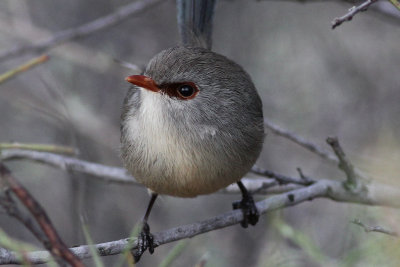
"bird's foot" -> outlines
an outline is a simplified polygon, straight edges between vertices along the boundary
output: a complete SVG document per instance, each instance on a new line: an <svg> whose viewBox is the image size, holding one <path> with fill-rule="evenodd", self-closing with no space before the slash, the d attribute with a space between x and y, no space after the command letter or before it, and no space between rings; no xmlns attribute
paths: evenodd
<svg viewBox="0 0 400 267"><path fill-rule="evenodd" d="M134 258L135 263L139 262L140 259L143 253L148 249L151 255L152 254L153 254L155 246L153 236L150 232L150 228L147 222L145 222L144 221L142 230L138 236L137 247L136 252L132 253Z"/></svg>
<svg viewBox="0 0 400 267"><path fill-rule="evenodd" d="M241 201L236 201L232 203L233 207L233 209L241 209L244 215L243 220L241 223L242 228L247 228L248 224L255 225L258 221L259 217L259 213L257 209L254 201L252 196L249 194L245 196L244 195Z"/></svg>

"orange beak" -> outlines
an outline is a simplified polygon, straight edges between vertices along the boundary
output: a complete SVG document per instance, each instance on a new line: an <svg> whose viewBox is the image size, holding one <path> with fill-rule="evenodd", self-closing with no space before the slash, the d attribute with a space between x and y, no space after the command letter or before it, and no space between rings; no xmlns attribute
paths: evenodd
<svg viewBox="0 0 400 267"><path fill-rule="evenodd" d="M128 82L138 86L149 90L155 92L159 92L160 90L160 89L154 81L154 80L149 77L141 75L133 75L128 77L124 79Z"/></svg>

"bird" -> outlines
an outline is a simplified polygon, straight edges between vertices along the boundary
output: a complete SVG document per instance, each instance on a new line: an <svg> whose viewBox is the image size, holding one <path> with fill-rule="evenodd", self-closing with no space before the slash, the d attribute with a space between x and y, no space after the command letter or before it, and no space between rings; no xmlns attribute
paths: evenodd
<svg viewBox="0 0 400 267"><path fill-rule="evenodd" d="M264 124L261 100L249 74L238 64L225 56L211 51L212 37L212 22L216 0L176 0L177 18L182 44L161 51L151 59L142 75L132 75L125 78L131 85L124 100L121 117L121 157L125 167L134 177L150 191L150 200L142 220L142 228L138 238L137 250L133 254L135 263L139 261L142 255L148 249L151 254L156 246L147 221L158 195L167 195L184 198L189 198L213 193L236 182L242 194L242 200L232 203L233 209L243 210L243 220L240 225L245 228L258 222L259 214L251 194L240 180L251 168L259 156L264 142Z"/></svg>
<svg viewBox="0 0 400 267"><path fill-rule="evenodd" d="M264 132L262 102L249 75L241 66L224 56L201 47L176 46L162 51L151 59L142 75L127 76L126 81L132 84L125 98L121 118L121 154L126 169L141 183L151 191L151 199L143 221L143 229L140 240L142 248L136 256L138 262L143 251L148 247L150 252L155 250L147 221L153 204L158 194L186 198L213 193L233 183L237 183L241 190L243 197L242 201L234 203L234 208L244 210L243 227L256 224L259 216L253 199L240 180L251 168L257 159L263 146Z"/></svg>

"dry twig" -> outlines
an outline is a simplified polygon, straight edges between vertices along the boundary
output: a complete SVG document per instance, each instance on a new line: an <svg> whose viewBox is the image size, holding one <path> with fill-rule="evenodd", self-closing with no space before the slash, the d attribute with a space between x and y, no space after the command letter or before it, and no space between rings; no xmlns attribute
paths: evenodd
<svg viewBox="0 0 400 267"><path fill-rule="evenodd" d="M133 15L143 12L163 0L141 0L126 5L118 9L114 12L78 27L65 30L58 32L51 36L32 45L18 46L0 53L0 60L4 60L12 57L19 56L30 53L39 53L66 42L80 38L82 38L115 25L128 18Z"/></svg>
<svg viewBox="0 0 400 267"><path fill-rule="evenodd" d="M377 232L385 234L392 236L397 237L400 235L394 231L388 230L380 226L370 226L363 224L359 219L355 219L350 222L352 223L361 226L364 230L366 232Z"/></svg>
<svg viewBox="0 0 400 267"><path fill-rule="evenodd" d="M332 29L334 29L343 23L343 22L352 20L353 18L357 13L366 11L372 4L378 1L379 0L367 0L360 5L358 6L353 6L353 7L349 9L348 13L340 17L335 18L332 22Z"/></svg>
<svg viewBox="0 0 400 267"><path fill-rule="evenodd" d="M347 158L336 137L330 137L328 138L327 139L327 143L331 146L338 158L339 162L338 167L346 174L347 178L346 182L344 184L348 189L354 192L358 191L362 189L362 183L360 182L352 164L351 163Z"/></svg>
<svg viewBox="0 0 400 267"><path fill-rule="evenodd" d="M55 258L61 258L67 262L74 267L82 267L84 266L80 260L71 252L61 239L52 224L46 213L42 207L24 187L14 178L9 170L0 161L0 174L1 182L5 185L10 188L10 189L30 212L33 216L43 232L44 236L46 236L47 240L48 241L44 241L42 235L41 237L43 244L51 253Z"/></svg>
<svg viewBox="0 0 400 267"><path fill-rule="evenodd" d="M60 145L37 144L29 143L20 143L15 142L11 143L0 143L0 150L7 149L19 149L44 152L49 152L59 154L72 155L76 155L78 154L78 150L72 147Z"/></svg>
<svg viewBox="0 0 400 267"><path fill-rule="evenodd" d="M34 67L35 66L45 62L49 59L49 56L45 55L42 55L42 56L35 58L21 65L14 69L8 71L2 74L0 74L0 84L3 83L8 80L23 72L24 72Z"/></svg>

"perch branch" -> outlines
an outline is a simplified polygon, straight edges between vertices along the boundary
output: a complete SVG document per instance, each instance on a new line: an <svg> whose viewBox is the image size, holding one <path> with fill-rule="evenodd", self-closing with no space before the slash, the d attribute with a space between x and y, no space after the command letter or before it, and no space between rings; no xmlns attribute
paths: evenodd
<svg viewBox="0 0 400 267"><path fill-rule="evenodd" d="M360 5L358 6L353 6L353 7L349 9L348 13L340 17L335 18L332 22L332 29L334 29L343 23L343 22L352 20L353 18L357 13L366 11L372 4L378 1L379 0L367 0Z"/></svg>
<svg viewBox="0 0 400 267"><path fill-rule="evenodd" d="M84 266L80 260L73 254L63 242L56 231L46 213L39 203L32 196L13 176L10 171L6 168L4 164L0 163L0 176L2 184L10 188L10 189L30 212L33 216L43 232L49 242L42 242L45 246L51 253L54 257L63 259L67 262L74 267L82 267Z"/></svg>
<svg viewBox="0 0 400 267"><path fill-rule="evenodd" d="M376 184L369 184L366 186L367 190L357 194L349 194L348 190L344 188L342 183L338 181L326 180L320 180L311 185L282 194L273 196L256 203L258 211L262 214L286 207L292 206L318 198L325 198L337 201L373 205L400 207L400 190L387 186ZM211 231L234 225L240 223L243 218L243 213L239 210L233 210L206 220L182 226L180 226L154 234L154 241L158 246L179 240L196 236ZM130 245L129 238L104 243L96 244L95 247L101 256L105 256L119 254L123 252L126 246ZM41 250L36 252L31 252L26 255L30 262L37 264L49 261L49 254ZM69 249L77 256L82 259L91 257L89 246L85 245ZM17 259L14 253L5 251L3 257L0 257L0 264L21 264L21 261ZM137 244L135 239L133 243L133 249L136 249Z"/></svg>
<svg viewBox="0 0 400 267"><path fill-rule="evenodd" d="M19 56L30 53L39 53L47 50L53 47L72 40L85 37L104 29L108 28L117 24L133 15L141 13L163 0L141 0L126 5L118 9L112 13L75 28L65 30L58 32L53 35L34 44L22 46L18 46L0 53L0 60L4 60L12 57Z"/></svg>

